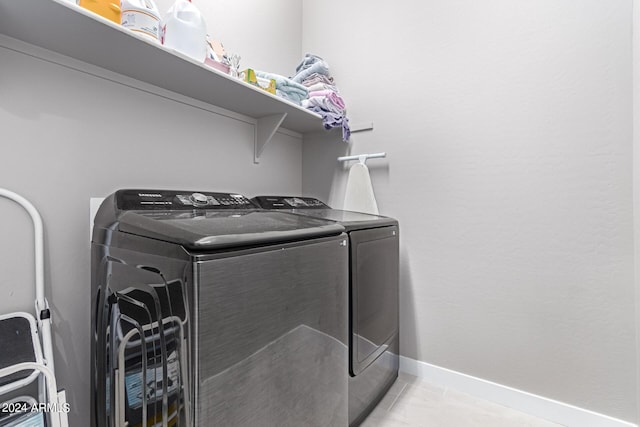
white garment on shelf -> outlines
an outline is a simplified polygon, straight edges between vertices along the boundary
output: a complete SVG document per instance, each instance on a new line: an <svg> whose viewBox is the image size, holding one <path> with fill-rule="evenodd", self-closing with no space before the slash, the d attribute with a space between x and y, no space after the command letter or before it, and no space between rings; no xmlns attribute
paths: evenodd
<svg viewBox="0 0 640 427"><path fill-rule="evenodd" d="M354 211L378 215L379 213L368 169L366 165L361 163L355 163L350 169L346 189L344 204L344 210Z"/></svg>

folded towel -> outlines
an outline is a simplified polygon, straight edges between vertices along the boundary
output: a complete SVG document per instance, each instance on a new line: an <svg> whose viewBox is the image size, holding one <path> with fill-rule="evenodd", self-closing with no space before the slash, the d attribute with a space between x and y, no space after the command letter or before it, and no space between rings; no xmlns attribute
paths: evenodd
<svg viewBox="0 0 640 427"><path fill-rule="evenodd" d="M272 79L276 81L276 88L282 89L286 89L293 88L297 91L301 93L305 93L309 90L305 86L299 83L295 82L288 78L278 74L272 73L256 70L255 72L257 77Z"/></svg>
<svg viewBox="0 0 640 427"><path fill-rule="evenodd" d="M276 95L277 95L298 105L301 105L301 101L306 100L306 96L307 95L303 96L295 92L289 92L283 91L279 89L276 89Z"/></svg>
<svg viewBox="0 0 640 427"><path fill-rule="evenodd" d="M321 83L332 84L334 80L333 77L317 73L313 73L301 82L304 86L310 86L319 82Z"/></svg>
<svg viewBox="0 0 640 427"><path fill-rule="evenodd" d="M346 106L343 98L335 92L328 90L323 91L309 92L309 97L325 97L336 107L341 111L345 110Z"/></svg>
<svg viewBox="0 0 640 427"><path fill-rule="evenodd" d="M345 109L345 104L343 98L334 92L328 91L329 93L325 95L311 96L303 102L303 106L306 108L318 106L328 111L339 113L343 113Z"/></svg>
<svg viewBox="0 0 640 427"><path fill-rule="evenodd" d="M336 96L340 97L337 93L336 91L330 90L324 89L326 90L314 91L309 91L309 97L316 96Z"/></svg>
<svg viewBox="0 0 640 427"><path fill-rule="evenodd" d="M313 64L317 62L323 61L323 59L319 56L308 53L307 53L301 62L296 68L296 73L298 73L303 70L310 67Z"/></svg>
<svg viewBox="0 0 640 427"><path fill-rule="evenodd" d="M310 92L315 91L327 90L331 90L337 93L338 93L338 88L334 85L329 84L321 82L318 82L311 85L307 86L307 90ZM305 84L306 80L302 83Z"/></svg>
<svg viewBox="0 0 640 427"><path fill-rule="evenodd" d="M306 99L308 96L308 89L301 84L295 82L288 78L278 74L256 70L255 72L257 77L276 80L276 95L295 103L295 104L300 105L302 100Z"/></svg>
<svg viewBox="0 0 640 427"><path fill-rule="evenodd" d="M308 92L306 91L301 90L297 88L288 86L279 86L281 87L276 86L276 89L288 94L294 95L298 97L302 100L308 98Z"/></svg>
<svg viewBox="0 0 640 427"><path fill-rule="evenodd" d="M328 98L324 97L313 97L304 100L301 102L301 106L308 109L314 107L318 107L325 111L332 112L338 114L343 113L343 110L337 106L332 104Z"/></svg>
<svg viewBox="0 0 640 427"><path fill-rule="evenodd" d="M327 64L323 61L319 61L314 63L309 67L302 70L295 75L291 79L295 82L300 83L306 79L310 76L315 73L324 75L329 76L329 68Z"/></svg>

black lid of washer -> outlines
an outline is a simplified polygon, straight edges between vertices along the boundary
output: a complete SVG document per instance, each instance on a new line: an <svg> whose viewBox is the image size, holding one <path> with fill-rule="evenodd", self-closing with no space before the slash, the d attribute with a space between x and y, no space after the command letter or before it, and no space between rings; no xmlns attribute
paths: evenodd
<svg viewBox="0 0 640 427"><path fill-rule="evenodd" d="M289 212L315 218L338 222L348 230L362 229L389 226L397 226L399 223L395 219L383 216L345 210L333 209L319 200L311 197L291 196L257 196L251 200L262 208L282 212Z"/></svg>
<svg viewBox="0 0 640 427"><path fill-rule="evenodd" d="M345 229L340 225L332 222L280 212L269 211L260 209L246 197L238 194L165 190L119 190L104 200L99 210L94 223L94 241L101 240L100 236L106 234L95 232L99 229L116 231L178 244L190 249L205 250L247 246L302 240L317 237L340 234Z"/></svg>

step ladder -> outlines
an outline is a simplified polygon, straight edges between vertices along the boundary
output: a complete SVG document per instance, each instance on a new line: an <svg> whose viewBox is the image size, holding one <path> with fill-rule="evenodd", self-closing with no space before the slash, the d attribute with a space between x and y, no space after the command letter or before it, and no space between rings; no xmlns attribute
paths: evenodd
<svg viewBox="0 0 640 427"><path fill-rule="evenodd" d="M44 236L42 220L37 210L28 200L13 192L0 188L0 196L16 202L28 212L33 222L35 242L35 285L36 291L35 316L25 312L19 312L0 315L0 392L0 427L68 427L68 416L69 408L64 390L58 390L55 376L51 327L51 314L44 292ZM24 388L37 381L38 397L20 395Z"/></svg>

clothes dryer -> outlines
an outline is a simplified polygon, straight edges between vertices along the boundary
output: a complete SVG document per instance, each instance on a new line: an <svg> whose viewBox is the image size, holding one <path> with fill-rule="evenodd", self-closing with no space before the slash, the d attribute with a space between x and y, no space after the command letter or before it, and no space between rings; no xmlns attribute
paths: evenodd
<svg viewBox="0 0 640 427"><path fill-rule="evenodd" d="M399 364L399 321L398 317L399 255L399 232L397 220L387 217L334 209L315 198L284 196L260 196L251 199L263 208L283 212L288 212L308 217L333 221L344 226L349 236L350 245L349 256L350 262L349 285L350 305L349 326L349 425L357 425L361 423L386 393L398 376Z"/></svg>
<svg viewBox="0 0 640 427"><path fill-rule="evenodd" d="M153 425L198 427L221 426L339 426L348 424L348 381L343 372L348 369L348 239L341 224L283 212L261 210L243 195L192 191L120 190L104 200L95 219L92 243L92 426L100 427L145 426Z"/></svg>

